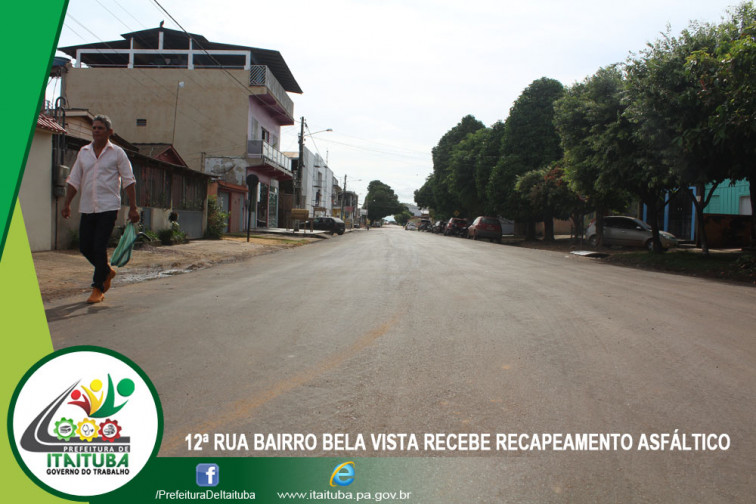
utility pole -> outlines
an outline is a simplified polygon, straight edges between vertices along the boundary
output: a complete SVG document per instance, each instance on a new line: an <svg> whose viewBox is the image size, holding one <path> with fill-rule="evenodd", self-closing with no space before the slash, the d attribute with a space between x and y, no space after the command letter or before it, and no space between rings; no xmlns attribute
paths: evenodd
<svg viewBox="0 0 756 504"><path fill-rule="evenodd" d="M346 195L347 180L347 176L345 173L344 178L344 188L342 193L341 204L341 219L345 221L346 223L345 214L344 216L345 201L347 194Z"/></svg>
<svg viewBox="0 0 756 504"><path fill-rule="evenodd" d="M304 141L305 119L302 115L299 138L299 152L297 172L295 179L295 208L301 208L301 192L302 174L304 167Z"/></svg>

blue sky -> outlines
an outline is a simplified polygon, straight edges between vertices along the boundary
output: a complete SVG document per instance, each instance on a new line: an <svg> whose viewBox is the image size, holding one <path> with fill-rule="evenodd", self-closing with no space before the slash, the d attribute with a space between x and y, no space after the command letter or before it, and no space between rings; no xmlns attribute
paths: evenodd
<svg viewBox="0 0 756 504"><path fill-rule="evenodd" d="M715 0L637 0L629 3L610 0L533 0L529 2L501 0L434 1L426 0L279 0L275 2L172 0L157 0L187 31L205 36L207 40L279 50L305 93L293 96L296 118L304 116L312 132L333 128L308 140L308 148L321 152L340 181L348 175L348 188L365 197L368 182L378 179L390 185L404 202L412 202L414 192L432 171L431 148L464 116L470 113L487 125L505 119L514 101L531 81L546 76L570 85L594 73L599 67L619 62L659 37L668 27L676 35L692 20L717 23L736 2ZM70 0L59 46L120 39L122 33L156 27L163 19L167 28L180 29L152 0ZM298 126L282 128L282 150L296 150Z"/></svg>

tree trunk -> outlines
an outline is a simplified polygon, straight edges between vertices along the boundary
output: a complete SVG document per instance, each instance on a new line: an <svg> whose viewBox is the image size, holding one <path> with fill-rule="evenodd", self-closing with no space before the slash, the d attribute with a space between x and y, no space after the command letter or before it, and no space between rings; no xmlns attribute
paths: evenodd
<svg viewBox="0 0 756 504"><path fill-rule="evenodd" d="M753 180L749 180L749 189L752 214L751 217L751 230L750 243L747 247L753 250L756 250L756 186Z"/></svg>
<svg viewBox="0 0 756 504"><path fill-rule="evenodd" d="M536 223L532 220L528 220L526 224L526 241L535 241L536 237L536 231L535 227Z"/></svg>
<svg viewBox="0 0 756 504"><path fill-rule="evenodd" d="M582 212L576 212L572 214L571 218L573 222L574 235L573 240L573 244L582 244L582 240L584 235L583 214Z"/></svg>
<svg viewBox="0 0 756 504"><path fill-rule="evenodd" d="M649 218L651 222L653 247L653 253L658 254L664 253L659 236L658 213L658 203L655 197L650 197L646 203Z"/></svg>
<svg viewBox="0 0 756 504"><path fill-rule="evenodd" d="M596 232L598 237L597 248L603 246L604 220L604 215L605 209L603 206L596 209Z"/></svg>
<svg viewBox="0 0 756 504"><path fill-rule="evenodd" d="M704 207L702 203L692 192L689 187L685 187L684 189L693 203L695 209L697 225L697 231L696 235L697 239L697 244L701 249L703 255L708 256L709 252L708 242L705 230L703 213ZM699 185L698 192L704 201L706 195L701 192L701 188Z"/></svg>

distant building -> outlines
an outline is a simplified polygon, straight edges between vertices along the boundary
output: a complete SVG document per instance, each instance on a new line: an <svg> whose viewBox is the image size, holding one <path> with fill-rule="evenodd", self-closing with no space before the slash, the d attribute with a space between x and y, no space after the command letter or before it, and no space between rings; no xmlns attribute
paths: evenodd
<svg viewBox="0 0 756 504"><path fill-rule="evenodd" d="M401 204L405 205L408 209L408 210L413 216L414 217L420 217L424 215L427 215L427 210L421 209L417 206L412 204L404 203Z"/></svg>
<svg viewBox="0 0 756 504"><path fill-rule="evenodd" d="M311 152L307 147L303 147L304 162L300 163L298 152L286 152L285 155L291 159L295 177L290 184L294 195L289 208L302 208L308 210L309 217L320 216L332 216L337 206L337 195L334 191L334 186L338 187L333 172L328 166L320 154ZM285 227L291 227L290 223Z"/></svg>

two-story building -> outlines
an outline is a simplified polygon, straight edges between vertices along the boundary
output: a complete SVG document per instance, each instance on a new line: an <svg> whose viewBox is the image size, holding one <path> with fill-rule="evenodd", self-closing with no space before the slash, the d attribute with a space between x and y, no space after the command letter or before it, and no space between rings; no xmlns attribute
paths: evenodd
<svg viewBox="0 0 756 504"><path fill-rule="evenodd" d="M120 40L59 48L76 60L64 73L61 93L70 107L83 107L95 112L109 115L117 125L119 134L137 144L169 144L179 152L190 169L212 175L215 181L208 193L216 193L225 210L231 212L230 231L246 228L247 175L254 174L258 176L256 216L256 227L276 227L280 182L293 179L290 160L279 151L280 127L294 125L293 103L288 94L302 92L279 51L209 41L201 35L160 27L124 34Z"/></svg>

